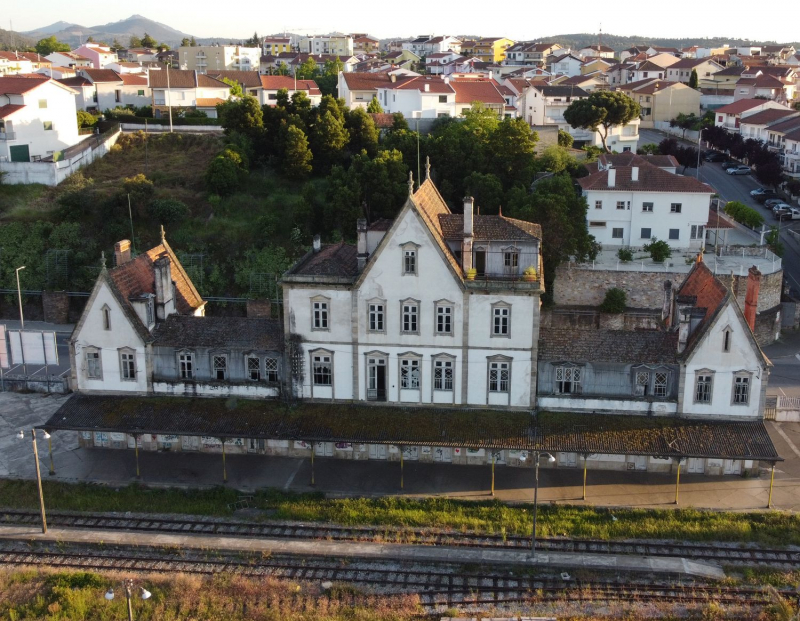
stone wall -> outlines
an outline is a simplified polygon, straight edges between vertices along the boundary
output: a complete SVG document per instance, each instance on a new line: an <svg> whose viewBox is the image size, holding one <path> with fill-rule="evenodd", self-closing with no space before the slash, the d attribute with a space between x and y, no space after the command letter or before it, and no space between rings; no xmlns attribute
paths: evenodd
<svg viewBox="0 0 800 621"><path fill-rule="evenodd" d="M541 328L602 329L625 330L652 330L660 328L662 324L660 311L631 311L620 314L614 314L602 313L594 309L557 309L542 310L541 315Z"/></svg>
<svg viewBox="0 0 800 621"><path fill-rule="evenodd" d="M756 317L754 333L758 344L763 347L774 342L780 334L781 326L781 322L780 317L782 308L780 305L760 313Z"/></svg>
<svg viewBox="0 0 800 621"><path fill-rule="evenodd" d="M44 291L42 295L42 303L43 307L44 321L59 324L67 324L69 320L70 301L66 291L62 291L56 292Z"/></svg>

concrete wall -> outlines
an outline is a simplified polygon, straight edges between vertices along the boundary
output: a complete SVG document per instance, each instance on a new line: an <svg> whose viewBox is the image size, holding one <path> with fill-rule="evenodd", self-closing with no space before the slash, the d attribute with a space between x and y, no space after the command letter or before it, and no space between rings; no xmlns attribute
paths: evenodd
<svg viewBox="0 0 800 621"><path fill-rule="evenodd" d="M222 126L190 125L179 125L179 119L174 119L173 126L174 131L180 133L218 133L224 131ZM169 125L148 124L146 127L144 124L122 123L121 128L125 132L146 131L149 133L161 133L170 131Z"/></svg>

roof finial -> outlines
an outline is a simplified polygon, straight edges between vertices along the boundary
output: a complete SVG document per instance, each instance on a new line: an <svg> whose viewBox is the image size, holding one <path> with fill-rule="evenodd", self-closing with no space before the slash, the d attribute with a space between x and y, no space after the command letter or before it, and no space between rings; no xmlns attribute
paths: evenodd
<svg viewBox="0 0 800 621"><path fill-rule="evenodd" d="M101 267L102 269L106 269L106 260L105 253L103 250L101 253Z"/></svg>
<svg viewBox="0 0 800 621"><path fill-rule="evenodd" d="M503 216L502 211L502 205L499 205L499 210L498 214L501 218Z"/></svg>
<svg viewBox="0 0 800 621"><path fill-rule="evenodd" d="M414 192L414 188L413 173L412 171L409 171L408 187L409 191L409 196L412 196Z"/></svg>
<svg viewBox="0 0 800 621"><path fill-rule="evenodd" d="M160 227L160 236L162 244L164 241L165 243L165 230L163 224Z"/></svg>
<svg viewBox="0 0 800 621"><path fill-rule="evenodd" d="M703 256L704 250L705 249L701 248L697 255L696 262L697 263L702 263L703 261Z"/></svg>
<svg viewBox="0 0 800 621"><path fill-rule="evenodd" d="M426 179L429 180L430 178L430 168L431 168L430 164L430 160L429 156L426 156Z"/></svg>

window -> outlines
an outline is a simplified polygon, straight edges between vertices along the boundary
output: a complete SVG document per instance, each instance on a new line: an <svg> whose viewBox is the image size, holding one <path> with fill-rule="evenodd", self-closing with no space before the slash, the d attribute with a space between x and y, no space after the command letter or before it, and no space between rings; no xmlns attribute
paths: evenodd
<svg viewBox="0 0 800 621"><path fill-rule="evenodd" d="M48 107L46 99L41 99L39 100L38 101L38 107L41 109L45 109Z"/></svg>
<svg viewBox="0 0 800 621"><path fill-rule="evenodd" d="M223 380L227 379L227 355L213 355L212 358L213 375L214 379L219 380Z"/></svg>
<svg viewBox="0 0 800 621"><path fill-rule="evenodd" d="M145 304L146 315L147 325L150 326L154 323L154 314L153 299L149 298Z"/></svg>
<svg viewBox="0 0 800 621"><path fill-rule="evenodd" d="M380 332L384 331L384 305L381 303L370 303L368 306L368 330L374 332Z"/></svg>
<svg viewBox="0 0 800 621"><path fill-rule="evenodd" d="M642 207L642 211L645 212L653 212L654 203L650 202L643 202Z"/></svg>
<svg viewBox="0 0 800 621"><path fill-rule="evenodd" d="M327 301L317 300L312 303L313 314L312 317L312 330L329 330L329 309Z"/></svg>
<svg viewBox="0 0 800 621"><path fill-rule="evenodd" d="M416 275L416 249L404 249L403 272L405 274L409 274Z"/></svg>
<svg viewBox="0 0 800 621"><path fill-rule="evenodd" d="M580 392L581 369L577 367L556 367L555 374L556 392L559 394L572 394Z"/></svg>
<svg viewBox="0 0 800 621"><path fill-rule="evenodd" d="M667 394L667 388L668 372L656 372L654 375L653 390L655 397L665 397Z"/></svg>
<svg viewBox="0 0 800 621"><path fill-rule="evenodd" d="M189 352L179 354L179 371L181 379L194 379L194 354Z"/></svg>
<svg viewBox="0 0 800 621"><path fill-rule="evenodd" d="M271 100L277 100L277 93L269 93L268 95L268 99Z"/></svg>
<svg viewBox="0 0 800 621"><path fill-rule="evenodd" d="M108 306L104 306L101 311L102 312L103 330L111 330L110 321L110 309Z"/></svg>
<svg viewBox="0 0 800 621"><path fill-rule="evenodd" d="M519 252L515 250L508 250L503 253L504 261L504 266L506 273L515 273L519 266Z"/></svg>
<svg viewBox="0 0 800 621"><path fill-rule="evenodd" d="M115 102L117 103L121 102L121 90L117 89L115 91Z"/></svg>
<svg viewBox="0 0 800 621"><path fill-rule="evenodd" d="M279 375L278 358L265 357L265 366L266 376L265 378L267 382L279 382Z"/></svg>
<svg viewBox="0 0 800 621"><path fill-rule="evenodd" d="M637 396L647 396L649 393L650 373L646 371L637 371L635 378L634 394Z"/></svg>
<svg viewBox="0 0 800 621"><path fill-rule="evenodd" d="M95 349L88 349L86 352L86 371L88 379L102 379L102 369L100 351Z"/></svg>
<svg viewBox="0 0 800 621"><path fill-rule="evenodd" d="M671 213L681 213L682 209L682 204L680 203L671 203L670 210Z"/></svg>
<svg viewBox="0 0 800 621"><path fill-rule="evenodd" d="M121 379L124 380L136 380L135 357L134 353L128 352L121 352L120 357Z"/></svg>
<svg viewBox="0 0 800 621"><path fill-rule="evenodd" d="M670 240L678 240L679 238L680 230L678 229L669 229L669 236L668 236Z"/></svg>
<svg viewBox="0 0 800 621"><path fill-rule="evenodd" d="M704 235L704 225L692 225L691 228L690 238L694 240L695 239L702 239Z"/></svg>
<svg viewBox="0 0 800 621"><path fill-rule="evenodd" d="M332 372L331 355L314 355L312 359L313 363L313 379L314 385L329 386L332 384Z"/></svg>
<svg viewBox="0 0 800 621"><path fill-rule="evenodd" d="M248 379L252 381L260 381L261 377L261 373L260 358L256 356L247 356L247 367Z"/></svg>
<svg viewBox="0 0 800 621"><path fill-rule="evenodd" d="M43 121L43 127L45 131L52 131L53 129L53 122L51 121Z"/></svg>
<svg viewBox="0 0 800 621"><path fill-rule="evenodd" d="M402 302L402 317L401 332L414 333L418 332L418 325L419 305L415 302Z"/></svg>
<svg viewBox="0 0 800 621"><path fill-rule="evenodd" d="M419 389L420 385L420 360L407 358L400 360L400 385L401 389Z"/></svg>
<svg viewBox="0 0 800 621"><path fill-rule="evenodd" d="M750 381L750 376L737 376L734 380L733 404L738 405L746 405L749 403Z"/></svg>
<svg viewBox="0 0 800 621"><path fill-rule="evenodd" d="M447 103L447 95L440 95L438 99L439 101L439 103Z"/></svg>
<svg viewBox="0 0 800 621"><path fill-rule="evenodd" d="M696 403L704 403L708 404L711 403L712 387L712 375L703 373L696 376L695 399L694 399Z"/></svg>
<svg viewBox="0 0 800 621"><path fill-rule="evenodd" d="M436 303L436 334L452 334L452 323L453 307L449 305L441 304Z"/></svg>
<svg viewBox="0 0 800 621"><path fill-rule="evenodd" d="M641 236L639 236L643 239L650 239L651 237L651 228L642 228L641 231Z"/></svg>
<svg viewBox="0 0 800 621"><path fill-rule="evenodd" d="M723 352L730 352L731 341L731 337L732 331L728 328L723 331Z"/></svg>
<svg viewBox="0 0 800 621"><path fill-rule="evenodd" d="M623 228L613 228L612 231L612 238L617 239L622 239L623 237L624 232Z"/></svg>
<svg viewBox="0 0 800 621"><path fill-rule="evenodd" d="M605 228L606 226L606 222L600 221L589 221L588 226L594 228Z"/></svg>
<svg viewBox="0 0 800 621"><path fill-rule="evenodd" d="M598 200L596 201L595 202L595 209L602 209L602 200Z"/></svg>
<svg viewBox="0 0 800 621"><path fill-rule="evenodd" d="M616 209L619 210L624 210L625 208L625 201L617 201L616 204Z"/></svg>
<svg viewBox="0 0 800 621"><path fill-rule="evenodd" d="M137 96L143 96L145 95L145 91L142 89L138 90L137 91Z"/></svg>
<svg viewBox="0 0 800 621"><path fill-rule="evenodd" d="M510 314L511 308L505 304L501 306L494 306L493 311L492 336L510 337Z"/></svg>
<svg viewBox="0 0 800 621"><path fill-rule="evenodd" d="M489 392L509 392L510 386L510 362L490 362L489 367Z"/></svg>
<svg viewBox="0 0 800 621"><path fill-rule="evenodd" d="M453 391L453 360L443 360L439 359L434 361L434 390L440 390Z"/></svg>

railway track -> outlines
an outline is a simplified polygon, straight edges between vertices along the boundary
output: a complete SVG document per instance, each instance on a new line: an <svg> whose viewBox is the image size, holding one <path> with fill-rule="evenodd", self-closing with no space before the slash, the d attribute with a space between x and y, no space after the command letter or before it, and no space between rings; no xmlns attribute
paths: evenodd
<svg viewBox="0 0 800 621"><path fill-rule="evenodd" d="M241 560L233 558L180 558L151 551L139 554L61 551L55 552L0 550L0 565L21 566L44 566L91 570L161 573L177 572L208 575L226 572L252 577L269 577L286 580L338 584L343 583L378 589L387 594L415 593L419 595L421 605L432 613L442 606L529 604L558 601L667 603L676 604L701 604L713 601L720 604L748 606L762 606L771 602L770 595L761 589L723 586L681 585L658 583L622 584L611 581L568 580L501 573L465 573L456 571L391 568L368 562L347 563L314 560L295 557Z"/></svg>
<svg viewBox="0 0 800 621"><path fill-rule="evenodd" d="M260 522L179 517L116 515L84 513L49 512L48 523L52 526L75 528L139 531L180 534L204 534L243 537L396 543L445 546L462 546L484 548L527 549L530 545L530 538L526 536L452 532L439 529L402 529L394 527L366 527L286 522ZM756 564L783 567L800 567L800 550L687 543L667 543L647 541L615 541L563 538L537 538L537 549L542 551L645 556L654 557L680 557L692 560L725 564ZM41 518L37 512L5 509L0 511L0 524L36 525Z"/></svg>

